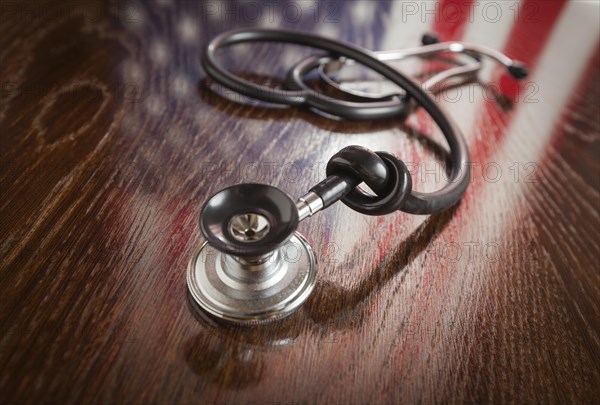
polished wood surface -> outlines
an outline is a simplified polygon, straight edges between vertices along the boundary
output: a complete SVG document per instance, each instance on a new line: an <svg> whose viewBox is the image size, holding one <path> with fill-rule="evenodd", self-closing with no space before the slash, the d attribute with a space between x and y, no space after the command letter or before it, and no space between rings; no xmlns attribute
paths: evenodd
<svg viewBox="0 0 600 405"><path fill-rule="evenodd" d="M1 2L0 35L2 98L0 109L1 286L0 395L1 403L207 403L331 403L596 403L600 397L600 100L598 3L582 1L464 2L196 2ZM326 160L342 147L352 144L393 152L410 165L416 190L434 190L444 185L446 147L438 130L421 110L405 121L338 122L307 110L260 105L211 83L199 65L199 52L211 37L228 29L247 26L282 27L320 33L376 50L418 46L421 33L436 30L444 40L463 40L492 46L530 65L531 75L519 85L490 62L479 80L436 96L467 136L473 159L473 179L463 201L454 209L427 218L400 213L383 217L365 217L338 203L299 226L315 250L319 263L317 289L300 311L282 321L249 329L216 324L199 313L187 293L185 273L188 261L202 241L197 224L201 204L224 186L250 181L274 184L297 198L323 177ZM239 46L222 54L227 66L248 78L276 86L290 66L312 50L274 45ZM434 69L435 62L405 63L400 68Z"/></svg>

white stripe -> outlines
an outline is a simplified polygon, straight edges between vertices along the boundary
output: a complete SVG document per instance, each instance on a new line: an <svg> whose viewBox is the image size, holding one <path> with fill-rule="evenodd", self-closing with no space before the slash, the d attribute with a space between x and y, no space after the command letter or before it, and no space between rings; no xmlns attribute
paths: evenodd
<svg viewBox="0 0 600 405"><path fill-rule="evenodd" d="M476 1L473 6L467 29L463 38L463 42L468 42L486 46L500 50L504 49L510 33L515 24L515 13L521 3L517 1L501 2L494 2L494 7L498 7L502 15L496 23L494 14L486 3ZM495 63L485 63L483 68L479 75L480 79L485 81L490 80Z"/></svg>
<svg viewBox="0 0 600 405"><path fill-rule="evenodd" d="M600 27L597 23L597 16L600 11L600 2L570 2L566 6L538 62L540 67L527 82L533 84L523 92L523 96L532 91L536 85L540 91L534 96L539 102L527 103L522 100L517 114L511 122L496 159L503 171L502 181L482 189L482 198L489 201L497 200L499 195L503 195L507 200L505 207L515 203L527 184L522 181L515 182L508 168L515 162L537 162L543 157L550 138L560 120L561 116L595 51L600 33ZM492 205L487 204L480 204L482 211L488 211Z"/></svg>

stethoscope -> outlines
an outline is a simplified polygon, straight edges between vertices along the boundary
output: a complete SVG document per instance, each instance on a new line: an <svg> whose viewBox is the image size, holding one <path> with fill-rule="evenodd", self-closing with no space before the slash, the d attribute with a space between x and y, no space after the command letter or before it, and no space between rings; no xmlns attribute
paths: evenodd
<svg viewBox="0 0 600 405"><path fill-rule="evenodd" d="M495 50L481 46L456 42L439 43L434 36L423 36L424 46L400 51L374 53L348 43L304 32L261 29L227 31L214 38L203 51L201 62L208 76L225 87L250 97L267 102L292 106L305 106L324 114L344 119L365 120L407 116L414 106L420 106L431 116L443 133L450 147L449 181L442 189L431 193L413 192L411 175L402 160L387 152L374 152L359 146L350 146L342 149L331 158L326 167L326 178L295 201L283 191L270 185L247 183L232 186L218 192L206 201L200 213L200 229L206 241L193 256L188 267L187 282L191 296L202 309L216 318L243 324L261 323L289 315L307 299L314 287L316 278L316 258L307 240L296 231L299 222L340 200L355 211L368 215L384 215L400 210L411 214L428 215L448 209L461 199L469 183L469 151L460 130L433 99L431 91L436 85L453 77L465 77L480 71L480 58L485 55L504 65L514 78L521 79L527 75L526 66ZM247 81L226 70L218 61L216 55L220 49L237 44L255 41L289 43L308 46L327 51L326 55L308 57L294 66L289 72L284 89L271 88ZM439 54L444 52L459 53L471 57L473 62L451 68L432 77L423 84L419 84L386 62L410 57ZM359 63L371 69L405 91L400 94L372 95L342 88L331 76L333 70L350 63ZM345 99L331 97L315 90L305 83L305 76L315 68L323 82L345 95ZM375 194L366 194L357 186L364 182Z"/></svg>

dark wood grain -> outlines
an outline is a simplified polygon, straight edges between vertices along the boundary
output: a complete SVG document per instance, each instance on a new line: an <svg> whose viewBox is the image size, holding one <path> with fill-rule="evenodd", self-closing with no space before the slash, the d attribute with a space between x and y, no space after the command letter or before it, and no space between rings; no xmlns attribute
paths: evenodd
<svg viewBox="0 0 600 405"><path fill-rule="evenodd" d="M331 2L315 3L215 2L3 2L0 26L0 70L2 85L0 112L1 284L0 401L4 403L465 403L596 403L600 397L600 93L597 4L593 2L521 2L517 17L506 1L498 21L491 11L482 19L482 4L472 9L472 20L461 14L469 4L437 3L436 15L423 15L420 2ZM488 69L483 79L496 81L490 90L475 81L459 95L449 90L437 97L464 131L473 154L473 180L463 201L454 209L427 218L400 213L383 217L364 217L339 204L302 223L299 230L311 241L320 263L316 290L300 311L280 322L248 329L216 324L199 312L187 294L184 269L202 240L197 225L199 209L208 196L225 186L251 180L274 184L296 198L324 176L325 162L341 147L352 144L393 152L410 164L416 190L435 190L444 183L445 146L440 133L422 111L403 123L391 119L378 122L338 122L301 109L265 107L218 87L208 79L198 63L201 47L213 36L228 29L247 26L278 26L326 34L374 49L416 46L422 31L437 30L444 39L466 39L494 46L530 64L532 75L520 87L496 69ZM229 67L251 79L272 84L280 82L290 65L312 51L294 47L260 45L236 48L221 55Z"/></svg>

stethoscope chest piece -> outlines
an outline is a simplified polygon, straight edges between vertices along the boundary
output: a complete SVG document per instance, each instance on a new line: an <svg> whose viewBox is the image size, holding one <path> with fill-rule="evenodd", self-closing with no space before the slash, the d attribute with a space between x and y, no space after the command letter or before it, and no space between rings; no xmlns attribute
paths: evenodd
<svg viewBox="0 0 600 405"><path fill-rule="evenodd" d="M316 260L310 245L296 230L299 220L298 211L294 202L286 193L272 186L257 184L243 184L224 189L212 197L203 207L200 220L201 230L207 240L191 259L188 269L187 278L188 287L192 297L201 308L215 317L236 323L253 324L279 319L290 314L306 300L314 287L316 276Z"/></svg>

